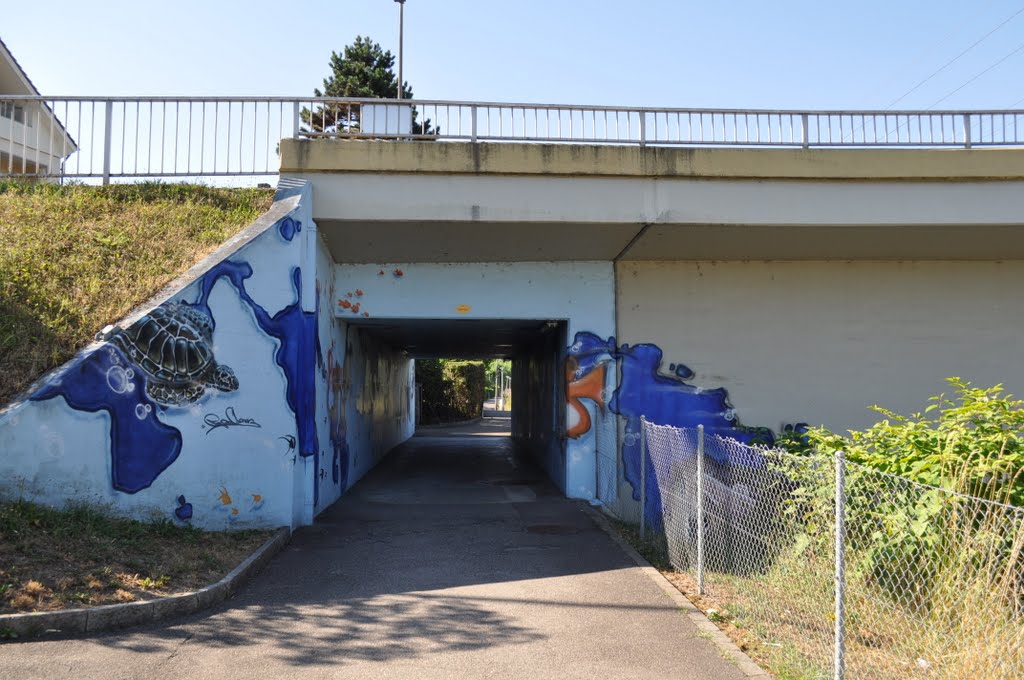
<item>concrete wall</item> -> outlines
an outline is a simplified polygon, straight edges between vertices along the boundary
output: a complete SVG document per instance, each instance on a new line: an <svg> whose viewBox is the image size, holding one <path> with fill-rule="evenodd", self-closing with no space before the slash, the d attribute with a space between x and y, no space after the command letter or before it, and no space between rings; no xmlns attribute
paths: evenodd
<svg viewBox="0 0 1024 680"><path fill-rule="evenodd" d="M340 319L407 319L517 319L564 320L567 334L591 332L607 337L613 334L614 285L612 263L579 262L553 263L524 262L520 263L390 263L367 265L336 265L335 286L339 298L346 299L343 293L359 290L359 309L353 314L351 302L348 307L336 306L336 313ZM595 494L597 449L594 438L583 436L569 441L564 472L551 475L570 497L593 498ZM580 404L595 418L599 417L600 405L589 402ZM556 456L553 448L545 444L545 450Z"/></svg>
<svg viewBox="0 0 1024 680"><path fill-rule="evenodd" d="M583 469L592 467L585 459L593 457L597 452L575 442L571 446L566 442L565 382L564 359L566 325L561 323L537 335L534 343L513 357L512 384L513 402L511 422L512 434L533 457L556 485L564 491L567 487L567 473L570 468L574 470L574 478L578 479ZM571 447L573 458L567 458Z"/></svg>
<svg viewBox="0 0 1024 680"><path fill-rule="evenodd" d="M664 352L665 362L684 363L695 375L688 381L704 388L724 388L740 422L777 429L787 423L824 424L835 430L863 427L878 420L866 407L875 403L904 412L924 408L927 397L945 390L943 378L956 375L980 385L1002 383L1019 395L1024 388L1024 364L1019 359L1016 339L1020 333L1020 291L1024 283L1024 261L993 262L629 262L618 265L619 340L626 343L655 342Z"/></svg>

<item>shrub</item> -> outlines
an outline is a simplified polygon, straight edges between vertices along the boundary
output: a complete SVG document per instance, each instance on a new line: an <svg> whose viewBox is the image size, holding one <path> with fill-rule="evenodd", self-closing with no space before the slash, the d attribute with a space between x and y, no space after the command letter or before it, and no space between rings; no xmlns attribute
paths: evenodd
<svg viewBox="0 0 1024 680"><path fill-rule="evenodd" d="M484 398L485 368L482 362L438 359L417 359L416 364L416 380L421 386L421 422L426 423L445 423L462 421L478 417L482 414L482 406Z"/></svg>

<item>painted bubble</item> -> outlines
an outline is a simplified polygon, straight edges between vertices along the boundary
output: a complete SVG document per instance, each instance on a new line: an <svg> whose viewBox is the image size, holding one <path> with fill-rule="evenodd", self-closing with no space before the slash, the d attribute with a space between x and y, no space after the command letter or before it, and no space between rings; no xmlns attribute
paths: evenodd
<svg viewBox="0 0 1024 680"><path fill-rule="evenodd" d="M132 368L128 368L125 372L126 377L130 380L134 378L135 374L134 370Z"/></svg>
<svg viewBox="0 0 1024 680"><path fill-rule="evenodd" d="M130 389L130 385L129 378L125 370L119 365L113 365L108 370L106 374L107 383L111 390L118 394L124 393Z"/></svg>
<svg viewBox="0 0 1024 680"><path fill-rule="evenodd" d="M138 404L135 408L135 414L138 419L142 420L146 418L149 412L146 405L142 404Z"/></svg>

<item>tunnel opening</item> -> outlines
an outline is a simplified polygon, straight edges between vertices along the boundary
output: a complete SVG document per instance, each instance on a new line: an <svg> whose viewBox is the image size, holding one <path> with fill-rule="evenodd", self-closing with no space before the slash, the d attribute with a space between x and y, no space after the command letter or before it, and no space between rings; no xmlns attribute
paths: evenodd
<svg viewBox="0 0 1024 680"><path fill-rule="evenodd" d="M443 425L417 426L417 436L461 438L468 451L478 451L481 456L493 455L486 447L475 447L466 438L508 439L516 456L531 462L564 494L566 489L565 375L564 371L568 326L565 319L435 319L373 318L347 322L361 335L363 344L389 348L415 361L438 359L491 360L511 360L511 370L499 378L501 387L507 386L511 397L510 409L497 410L502 404L494 396L477 427L450 428ZM493 467L483 461L462 461L468 470L479 469L482 476L489 475ZM502 396L502 388L490 390Z"/></svg>

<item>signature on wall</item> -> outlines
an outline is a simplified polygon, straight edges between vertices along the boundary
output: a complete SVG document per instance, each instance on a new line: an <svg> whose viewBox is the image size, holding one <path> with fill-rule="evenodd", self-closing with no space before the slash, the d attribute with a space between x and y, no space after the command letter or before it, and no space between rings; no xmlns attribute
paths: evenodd
<svg viewBox="0 0 1024 680"><path fill-rule="evenodd" d="M261 428L261 426L255 419L239 417L236 413L234 407L228 407L224 412L223 416L215 413L210 413L205 416L203 428L207 435L214 430L221 428L244 427Z"/></svg>

